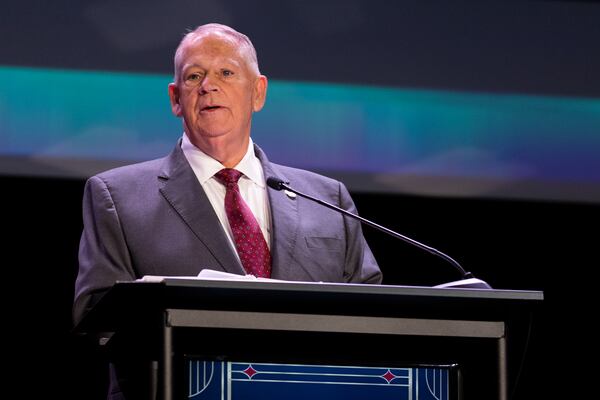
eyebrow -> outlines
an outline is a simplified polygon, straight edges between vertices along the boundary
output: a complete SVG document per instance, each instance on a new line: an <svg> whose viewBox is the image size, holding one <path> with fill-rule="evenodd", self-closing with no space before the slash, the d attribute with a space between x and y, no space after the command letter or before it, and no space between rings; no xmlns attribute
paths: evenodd
<svg viewBox="0 0 600 400"><path fill-rule="evenodd" d="M201 65L196 63L191 63L193 64L184 64L182 67L182 71L184 71L188 69L196 67L197 68L204 69ZM239 62L233 59L227 58L228 59L224 59L224 62L235 66L239 68L242 68L242 64Z"/></svg>

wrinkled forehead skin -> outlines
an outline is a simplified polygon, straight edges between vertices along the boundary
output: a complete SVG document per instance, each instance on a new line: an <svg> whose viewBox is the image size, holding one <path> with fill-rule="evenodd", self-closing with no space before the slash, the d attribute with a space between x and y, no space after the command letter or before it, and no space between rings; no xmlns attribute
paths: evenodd
<svg viewBox="0 0 600 400"><path fill-rule="evenodd" d="M205 39L220 40L230 44L232 47L237 49L237 54L248 68L250 72L257 76L260 74L255 49L248 37L228 27L217 24L207 24L199 27L184 36L177 49L175 55L174 64L176 82L179 76L182 64L189 49L193 48L202 43Z"/></svg>

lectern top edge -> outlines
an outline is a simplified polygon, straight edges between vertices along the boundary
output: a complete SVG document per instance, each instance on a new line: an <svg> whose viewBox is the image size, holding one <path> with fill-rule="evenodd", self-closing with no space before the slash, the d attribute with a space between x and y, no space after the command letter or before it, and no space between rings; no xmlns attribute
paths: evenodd
<svg viewBox="0 0 600 400"><path fill-rule="evenodd" d="M235 309L244 304L251 308L246 311L344 314L394 316L430 315L428 317L461 319L466 316L477 319L504 318L505 314L518 313L541 306L544 292L489 289L455 288L435 288L431 287L277 281L278 282L213 280L181 277L161 277L150 281L118 281L106 292L95 306L79 322L73 331L80 333L111 331L120 324L126 324L143 313L154 313L167 309ZM251 305L241 300L253 298Z"/></svg>
<svg viewBox="0 0 600 400"><path fill-rule="evenodd" d="M256 280L249 281L242 280L197 279L193 277L162 277L158 280L154 281L170 287L224 288L237 289L255 289L263 291L308 292L360 294L398 295L458 298L469 298L509 300L542 301L544 297L542 291L526 290L459 288L441 288L422 286L385 285L342 283L315 282L276 281ZM148 284L145 282L130 282L120 281L119 284Z"/></svg>

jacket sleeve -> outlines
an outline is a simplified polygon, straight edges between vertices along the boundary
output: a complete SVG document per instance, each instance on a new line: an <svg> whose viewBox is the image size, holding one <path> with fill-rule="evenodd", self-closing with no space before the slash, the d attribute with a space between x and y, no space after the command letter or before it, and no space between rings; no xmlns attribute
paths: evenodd
<svg viewBox="0 0 600 400"><path fill-rule="evenodd" d="M96 176L89 179L86 183L83 198L83 230L80 242L79 253L79 268L75 286L75 293L73 309L73 320L76 325L107 290L118 280L129 281L135 279L133 268L126 241L121 225L117 206L113 200L109 186L101 177Z"/></svg>
<svg viewBox="0 0 600 400"><path fill-rule="evenodd" d="M362 228L360 221L346 216L344 220L347 244L346 249L346 260L344 274L346 281L352 283L359 283L380 284L382 281L382 273L363 235ZM356 207L347 189L344 184L340 182L339 189L340 207L354 214L358 214Z"/></svg>

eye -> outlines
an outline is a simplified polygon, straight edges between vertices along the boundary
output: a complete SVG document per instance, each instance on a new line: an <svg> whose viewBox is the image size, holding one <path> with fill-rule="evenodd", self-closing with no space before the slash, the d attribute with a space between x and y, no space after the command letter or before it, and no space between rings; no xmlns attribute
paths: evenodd
<svg viewBox="0 0 600 400"><path fill-rule="evenodd" d="M187 84L196 84L201 81L202 77L203 76L199 73L189 73L185 78L186 85Z"/></svg>
<svg viewBox="0 0 600 400"><path fill-rule="evenodd" d="M223 69L222 71L222 75L225 77L229 77L234 75L234 72L230 70L226 69Z"/></svg>

